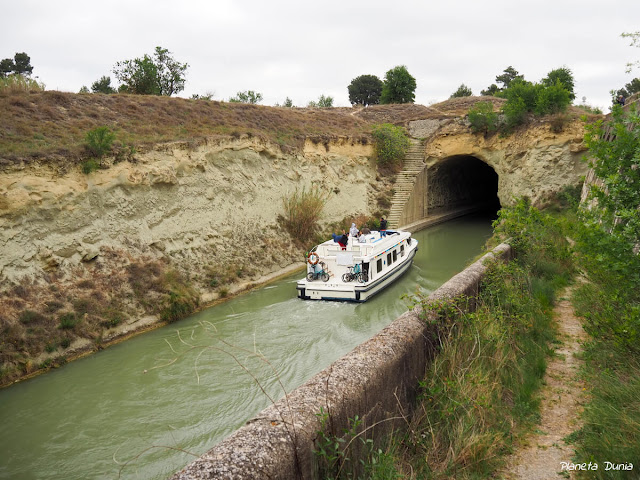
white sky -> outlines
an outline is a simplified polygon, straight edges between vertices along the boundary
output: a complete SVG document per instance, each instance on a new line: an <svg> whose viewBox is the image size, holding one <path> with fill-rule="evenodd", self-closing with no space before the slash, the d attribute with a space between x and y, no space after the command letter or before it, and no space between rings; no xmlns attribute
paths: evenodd
<svg viewBox="0 0 640 480"><path fill-rule="evenodd" d="M284 0L112 0L105 2L70 0L0 0L2 19L0 31L0 58L12 58L16 52L26 52L31 58L34 74L49 89L75 92L107 74L117 84L112 71L116 62L152 54L157 45L170 50L177 61L188 63L186 88L179 97L212 92L216 100L226 100L240 91L253 90L262 93L264 105L275 105L290 97L296 106L303 106L323 94L335 97L334 106L349 106L347 87L355 76L371 73L383 79L386 71L398 65L405 65L417 81L416 102L425 105L445 100L464 82L477 96L510 64L529 81L538 81L553 69L566 66L575 74L577 103L585 96L587 103L607 111L610 103L609 90L621 88L640 73L640 69L625 74L627 62L640 60L640 49L632 47L619 34L640 30L640 0L461 0L435 1L325 0L321 2L296 2Z"/></svg>

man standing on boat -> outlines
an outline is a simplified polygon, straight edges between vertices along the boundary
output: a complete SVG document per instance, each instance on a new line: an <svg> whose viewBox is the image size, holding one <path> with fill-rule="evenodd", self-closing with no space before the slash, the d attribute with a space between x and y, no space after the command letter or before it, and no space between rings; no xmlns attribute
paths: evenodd
<svg viewBox="0 0 640 480"><path fill-rule="evenodd" d="M380 222L380 226L379 230L380 230L381 237L385 237L387 236L386 232L387 228L387 220L386 220L382 217L381 216Z"/></svg>

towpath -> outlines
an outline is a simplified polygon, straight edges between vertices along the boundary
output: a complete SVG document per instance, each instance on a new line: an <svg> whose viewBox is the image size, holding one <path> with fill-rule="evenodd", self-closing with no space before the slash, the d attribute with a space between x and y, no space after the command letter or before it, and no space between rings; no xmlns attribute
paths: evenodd
<svg viewBox="0 0 640 480"><path fill-rule="evenodd" d="M570 299L574 287L570 286L562 292L559 301L554 309L554 315L561 344L558 344L554 355L549 362L545 376L545 384L541 393L541 421L539 425L520 448L512 455L499 478L506 480L524 479L529 480L541 480L567 478L575 478L563 462L571 463L573 455L573 447L565 442L564 438L578 428L579 414L585 399L584 386L578 378L578 371L582 363L579 354L586 335L579 320L575 315Z"/></svg>

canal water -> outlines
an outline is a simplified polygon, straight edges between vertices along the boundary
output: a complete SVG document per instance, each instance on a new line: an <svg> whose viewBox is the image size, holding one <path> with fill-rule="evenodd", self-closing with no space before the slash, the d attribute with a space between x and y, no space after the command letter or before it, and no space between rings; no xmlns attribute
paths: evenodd
<svg viewBox="0 0 640 480"><path fill-rule="evenodd" d="M393 285L366 303L360 304L297 300L295 285L300 273L201 312L184 320L139 336L51 372L0 391L0 479L163 479L192 461L264 408L379 331L407 309L406 296L420 292L428 294L466 266L479 253L491 232L491 218L487 216L469 216L417 232L419 251L409 272Z"/></svg>

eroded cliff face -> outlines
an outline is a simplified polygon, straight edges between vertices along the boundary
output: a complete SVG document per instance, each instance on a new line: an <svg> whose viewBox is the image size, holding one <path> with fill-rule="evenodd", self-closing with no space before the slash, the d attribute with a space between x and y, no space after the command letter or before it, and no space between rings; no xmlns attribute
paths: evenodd
<svg viewBox="0 0 640 480"><path fill-rule="evenodd" d="M302 154L285 156L278 148L254 139L203 145L192 151L179 144L170 144L136 157L135 163L123 162L87 176L76 170L60 177L45 169L22 170L4 173L0 181L0 244L0 274L3 280L14 281L25 275L31 276L60 269L67 270L84 262L99 261L102 249L111 248L167 257L184 268L193 269L213 263L259 264L258 275L290 264L298 252L291 248L277 250L265 247L271 241L278 241L281 247L290 243L285 233L278 229L276 219L283 211L283 198L296 190L316 185L331 193L325 211L325 221L336 220L352 214L369 213L368 199L370 186L375 181L375 169L370 160L370 148L344 140L326 147L308 142Z"/></svg>

